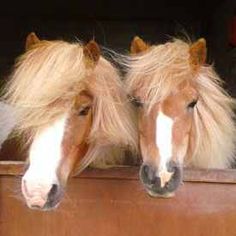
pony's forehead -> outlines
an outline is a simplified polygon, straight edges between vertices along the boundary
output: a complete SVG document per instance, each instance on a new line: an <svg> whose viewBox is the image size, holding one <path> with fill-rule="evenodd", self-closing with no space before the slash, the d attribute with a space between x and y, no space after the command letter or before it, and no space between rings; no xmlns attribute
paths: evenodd
<svg viewBox="0 0 236 236"><path fill-rule="evenodd" d="M170 74L175 76L177 72L178 73L185 71L189 71L190 67L189 62L190 53L189 55L190 44L180 40L174 40L176 41L166 43L158 45L154 45L147 51L142 54L138 55L132 56L128 59L129 69L128 76L135 74L143 75L147 76L153 73L154 74L160 72L164 73L166 75Z"/></svg>
<svg viewBox="0 0 236 236"><path fill-rule="evenodd" d="M127 75L126 82L128 93L135 96L140 97L143 102L146 103L150 110L151 108L156 102L164 100L167 97L172 93L176 91L180 90L181 87L186 87L188 83L190 85L195 79L195 75L192 70L189 63L189 44L183 41L179 40L174 40L173 42L169 42L165 44L150 47L152 48L144 54L139 56L135 56L133 61L131 57L130 70Z"/></svg>

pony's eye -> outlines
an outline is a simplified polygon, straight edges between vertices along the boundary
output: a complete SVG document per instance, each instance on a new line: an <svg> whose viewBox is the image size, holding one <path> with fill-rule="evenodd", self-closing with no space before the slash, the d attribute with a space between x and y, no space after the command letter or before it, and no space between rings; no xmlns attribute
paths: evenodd
<svg viewBox="0 0 236 236"><path fill-rule="evenodd" d="M130 97L131 103L136 107L143 107L143 102L139 99L141 98L135 97Z"/></svg>
<svg viewBox="0 0 236 236"><path fill-rule="evenodd" d="M192 102L188 104L187 108L189 109L193 109L197 103L197 100L193 100Z"/></svg>
<svg viewBox="0 0 236 236"><path fill-rule="evenodd" d="M86 116L88 113L91 107L89 106L84 107L80 108L79 112L78 113L79 116Z"/></svg>

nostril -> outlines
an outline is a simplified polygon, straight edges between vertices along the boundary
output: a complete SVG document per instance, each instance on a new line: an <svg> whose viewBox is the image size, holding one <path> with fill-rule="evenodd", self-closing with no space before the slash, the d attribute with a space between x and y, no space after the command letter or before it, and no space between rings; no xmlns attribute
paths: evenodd
<svg viewBox="0 0 236 236"><path fill-rule="evenodd" d="M48 194L48 200L49 202L53 201L56 195L57 195L58 189L58 185L57 184L53 184Z"/></svg>
<svg viewBox="0 0 236 236"><path fill-rule="evenodd" d="M144 165L143 168L143 172L145 176L148 176L149 167L146 165Z"/></svg>
<svg viewBox="0 0 236 236"><path fill-rule="evenodd" d="M171 169L170 169L173 174L169 182L167 183L166 188L167 188L169 192L172 192L176 190L181 183L182 181L182 176L183 170L182 172L182 167L173 162L174 163L170 163L170 165Z"/></svg>
<svg viewBox="0 0 236 236"><path fill-rule="evenodd" d="M178 170L178 165L175 163L177 162L171 161L168 163L168 170L169 172L173 172L173 174L176 170L177 168Z"/></svg>
<svg viewBox="0 0 236 236"><path fill-rule="evenodd" d="M151 184L155 183L156 176L155 173L154 169L153 169L149 166L147 165L143 165L141 170L141 174L143 181L147 183L147 184Z"/></svg>

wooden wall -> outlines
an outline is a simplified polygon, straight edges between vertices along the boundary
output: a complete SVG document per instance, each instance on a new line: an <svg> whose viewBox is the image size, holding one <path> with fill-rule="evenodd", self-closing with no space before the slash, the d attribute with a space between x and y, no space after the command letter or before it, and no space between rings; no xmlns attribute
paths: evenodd
<svg viewBox="0 0 236 236"><path fill-rule="evenodd" d="M22 170L22 165L17 166L12 164L4 165L0 162L0 236L66 236L70 235L87 236L147 236L152 235L165 236L169 235L176 236L188 235L189 236L198 236L202 235L213 236L235 236L236 208L236 172L232 170L221 171L213 170L208 172L199 170L185 170L184 183L177 192L175 197L170 199L150 198L142 187L138 177L138 170L135 168L126 168L106 170L87 170L81 175L72 179L70 181L63 201L57 210L50 212L42 212L28 209L19 197L20 181L19 175Z"/></svg>

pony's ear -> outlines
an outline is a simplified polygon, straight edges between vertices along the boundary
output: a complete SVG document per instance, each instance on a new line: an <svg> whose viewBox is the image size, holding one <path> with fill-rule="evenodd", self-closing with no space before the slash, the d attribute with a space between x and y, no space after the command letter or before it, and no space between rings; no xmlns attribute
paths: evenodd
<svg viewBox="0 0 236 236"><path fill-rule="evenodd" d="M26 38L25 47L26 52L28 50L34 45L40 42L40 40L34 32L32 32L28 34Z"/></svg>
<svg viewBox="0 0 236 236"><path fill-rule="evenodd" d="M204 38L201 38L196 42L191 45L189 51L190 55L189 62L191 66L193 69L197 69L198 68L204 64L205 64L206 60L207 53L206 42Z"/></svg>
<svg viewBox="0 0 236 236"><path fill-rule="evenodd" d="M136 54L142 52L143 52L149 49L150 45L143 41L140 37L136 36L135 36L131 43L130 50L131 54Z"/></svg>
<svg viewBox="0 0 236 236"><path fill-rule="evenodd" d="M94 63L92 64L96 64L98 61L100 57L101 52L100 48L97 43L93 40L90 41L83 47L83 51L84 55L88 61Z"/></svg>

